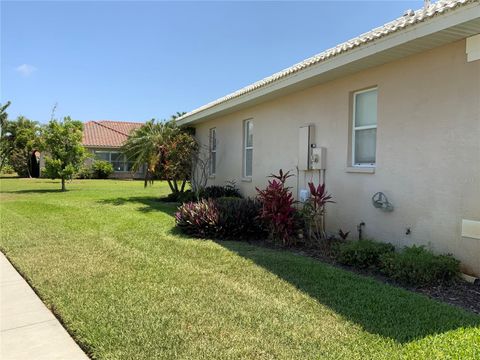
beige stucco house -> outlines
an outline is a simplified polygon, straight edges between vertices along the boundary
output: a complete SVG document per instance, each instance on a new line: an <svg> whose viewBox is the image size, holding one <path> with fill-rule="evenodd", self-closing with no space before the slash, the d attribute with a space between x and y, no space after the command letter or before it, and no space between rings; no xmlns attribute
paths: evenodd
<svg viewBox="0 0 480 360"><path fill-rule="evenodd" d="M289 183L298 199L308 181L324 181L337 202L328 206L327 227L332 232L341 229L357 234L357 226L364 221L363 236L402 246L416 244L425 245L438 253L451 253L462 261L463 272L479 276L480 271L480 4L478 0L447 0L431 4L417 11L407 11L402 17L188 113L178 120L181 125L195 127L198 140L209 148L211 160L209 184L221 184L235 179L245 195L255 196L255 187L265 187L267 175L280 169L291 170L296 176ZM382 191L391 206L375 207L371 197Z"/></svg>
<svg viewBox="0 0 480 360"><path fill-rule="evenodd" d="M118 179L144 179L144 168L134 171L132 170L133 162L129 160L123 152L122 147L130 134L136 129L140 128L145 123L135 122L114 121L106 120L100 120L96 121L88 121L84 123L83 128L82 144L88 153L85 165L91 165L96 159L106 161L112 164L114 171L109 178ZM45 166L45 159L42 153L39 160L40 172Z"/></svg>
<svg viewBox="0 0 480 360"><path fill-rule="evenodd" d="M106 161L112 164L114 171L110 177L118 179L143 179L145 170L141 169L137 172L132 171L133 162L128 160L126 156L122 151L122 146L128 138L129 134L136 129L140 128L145 123L135 122L112 121L106 120L101 120L97 121L89 121L84 124L82 143L90 155L86 162L90 163L96 159Z"/></svg>

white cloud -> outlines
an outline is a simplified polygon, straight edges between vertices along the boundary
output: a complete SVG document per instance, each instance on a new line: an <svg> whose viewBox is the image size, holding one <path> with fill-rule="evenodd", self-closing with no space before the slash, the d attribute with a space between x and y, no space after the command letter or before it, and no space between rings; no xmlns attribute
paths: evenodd
<svg viewBox="0 0 480 360"><path fill-rule="evenodd" d="M37 70L37 69L35 66L27 64L23 64L15 68L15 69L18 73L24 77L27 77Z"/></svg>

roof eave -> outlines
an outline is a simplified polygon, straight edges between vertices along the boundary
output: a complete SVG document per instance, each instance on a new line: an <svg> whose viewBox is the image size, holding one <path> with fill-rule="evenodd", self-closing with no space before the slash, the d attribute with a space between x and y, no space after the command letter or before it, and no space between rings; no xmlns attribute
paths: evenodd
<svg viewBox="0 0 480 360"><path fill-rule="evenodd" d="M410 55L421 52L470 36L477 34L480 27L480 7L478 3L472 3L458 9L432 18L353 49L309 67L265 86L192 114L187 114L178 120L179 126L192 125L254 105L296 91L303 89L375 66L380 65ZM405 46L416 42L415 47Z"/></svg>

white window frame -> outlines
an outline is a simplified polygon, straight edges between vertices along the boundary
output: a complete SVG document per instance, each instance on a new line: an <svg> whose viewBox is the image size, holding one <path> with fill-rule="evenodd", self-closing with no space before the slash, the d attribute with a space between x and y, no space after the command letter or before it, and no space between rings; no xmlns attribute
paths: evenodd
<svg viewBox="0 0 480 360"><path fill-rule="evenodd" d="M217 159L216 154L217 156L216 132L216 128L210 128L209 131L209 176L215 176L216 172ZM213 154L215 154L215 157L213 157Z"/></svg>
<svg viewBox="0 0 480 360"><path fill-rule="evenodd" d="M251 146L247 146L248 124L252 123L253 125L253 119L247 119L243 121L243 170L242 172L243 178L247 179L251 179L253 174L253 153L254 149L253 142L253 135L252 138L252 142ZM252 173L248 175L246 173L247 150L251 150L252 152Z"/></svg>
<svg viewBox="0 0 480 360"><path fill-rule="evenodd" d="M355 163L355 146L356 130L362 130L377 129L378 121L378 115L377 118L377 123L374 125L356 126L356 98L358 94L360 94L373 91L377 91L377 113L378 111L378 87L374 87L363 90L353 92L352 126L352 130L351 137L352 138L351 145L351 157L352 155L351 164L354 167L359 167L376 168L376 153L375 156L375 163ZM376 143L376 137L375 140Z"/></svg>

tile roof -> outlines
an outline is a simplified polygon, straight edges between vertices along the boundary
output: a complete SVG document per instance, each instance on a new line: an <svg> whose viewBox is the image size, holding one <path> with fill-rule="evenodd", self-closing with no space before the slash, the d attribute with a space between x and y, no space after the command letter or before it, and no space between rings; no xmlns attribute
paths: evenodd
<svg viewBox="0 0 480 360"><path fill-rule="evenodd" d="M216 100L191 111L177 120L182 120L190 116L256 90L262 88L312 66L359 47L422 22L441 14L471 3L479 2L479 0L440 0L436 2L415 11L411 10L407 10L404 15L396 19L370 31L302 61L294 65L227 95Z"/></svg>
<svg viewBox="0 0 480 360"><path fill-rule="evenodd" d="M84 146L112 148L121 147L131 132L143 125L143 123L135 122L125 122L101 120L103 121L89 121L84 123L83 138L82 142Z"/></svg>

